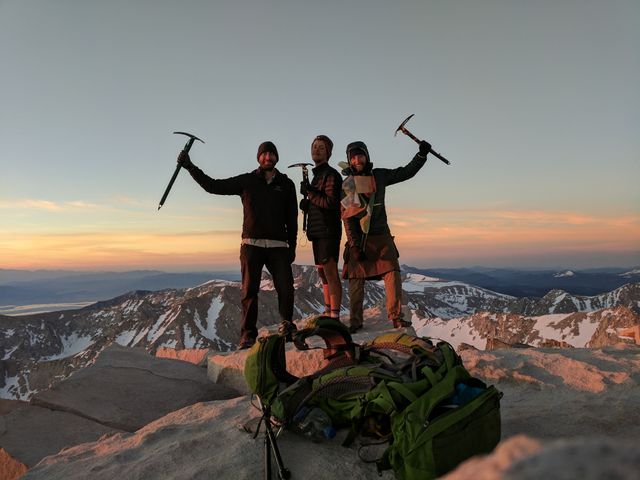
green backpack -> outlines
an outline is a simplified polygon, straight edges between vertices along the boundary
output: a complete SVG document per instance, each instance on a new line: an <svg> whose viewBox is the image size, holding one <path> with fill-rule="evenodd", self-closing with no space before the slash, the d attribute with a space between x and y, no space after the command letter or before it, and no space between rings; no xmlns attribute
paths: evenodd
<svg viewBox="0 0 640 480"><path fill-rule="evenodd" d="M245 361L244 374L246 382L251 391L259 397L264 404L271 405L280 390L298 380L298 378L290 374L286 369L285 346L285 338L279 335L272 335L263 337L259 337L248 353Z"/></svg>
<svg viewBox="0 0 640 480"><path fill-rule="evenodd" d="M295 416L301 408L319 407L328 414L335 428L347 427L352 431L345 442L349 443L357 434L385 439L390 444L377 463L378 470L393 469L397 478L406 480L435 478L446 473L471 456L490 452L501 439L499 404L501 393L469 375L452 346L444 341L434 345L431 340L398 333L384 334L367 343L360 345L354 343L345 327L337 320L319 316L296 335L294 342L299 349L308 349L306 339L314 335L320 336L326 343L324 350L327 366L315 374L299 379L287 373L284 357L284 344L271 336L261 341L276 348L261 350L254 345L245 365L245 376L252 391L269 402L274 416L284 427L295 429Z"/></svg>

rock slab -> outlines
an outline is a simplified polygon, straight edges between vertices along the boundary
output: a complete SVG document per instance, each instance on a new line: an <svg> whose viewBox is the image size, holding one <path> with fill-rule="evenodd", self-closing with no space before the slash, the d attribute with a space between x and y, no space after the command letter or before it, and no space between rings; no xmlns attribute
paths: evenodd
<svg viewBox="0 0 640 480"><path fill-rule="evenodd" d="M143 349L122 347L114 344L103 351L96 360L95 364L79 371L51 389L37 394L31 400L32 404L55 410L73 413L109 427L132 432L173 411L198 402L232 398L239 395L232 388L210 383L205 369L186 362L153 357Z"/></svg>

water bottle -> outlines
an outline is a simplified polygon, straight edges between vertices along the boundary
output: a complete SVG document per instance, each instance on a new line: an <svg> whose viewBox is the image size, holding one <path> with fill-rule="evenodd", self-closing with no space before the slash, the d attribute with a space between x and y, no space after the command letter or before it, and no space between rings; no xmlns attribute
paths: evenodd
<svg viewBox="0 0 640 480"><path fill-rule="evenodd" d="M294 418L296 425L298 431L315 442L318 442L327 439L331 439L337 434L331 424L331 420L327 414L321 408L317 407L312 408L302 407L298 412Z"/></svg>
<svg viewBox="0 0 640 480"><path fill-rule="evenodd" d="M470 386L463 383L458 383L455 387L455 393L451 400L451 403L457 405L461 406L466 404L484 392L484 389L477 387Z"/></svg>

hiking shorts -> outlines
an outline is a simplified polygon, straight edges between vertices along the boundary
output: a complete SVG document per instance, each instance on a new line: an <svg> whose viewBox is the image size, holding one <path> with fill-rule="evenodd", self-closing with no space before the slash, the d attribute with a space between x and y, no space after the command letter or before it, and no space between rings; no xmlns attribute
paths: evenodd
<svg viewBox="0 0 640 480"><path fill-rule="evenodd" d="M339 260L340 238L326 238L314 239L312 242L312 246L315 265L324 265L332 258L337 264Z"/></svg>

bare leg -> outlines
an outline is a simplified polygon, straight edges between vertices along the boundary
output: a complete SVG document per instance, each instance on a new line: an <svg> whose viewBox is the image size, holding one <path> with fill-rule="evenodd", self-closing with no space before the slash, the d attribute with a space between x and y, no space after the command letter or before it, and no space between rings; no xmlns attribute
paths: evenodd
<svg viewBox="0 0 640 480"><path fill-rule="evenodd" d="M338 319L342 300L342 286L340 276L339 276L337 263L334 259L330 259L322 266L324 271L326 279L326 285L323 285L325 293L325 304L330 305L331 311L331 316Z"/></svg>

